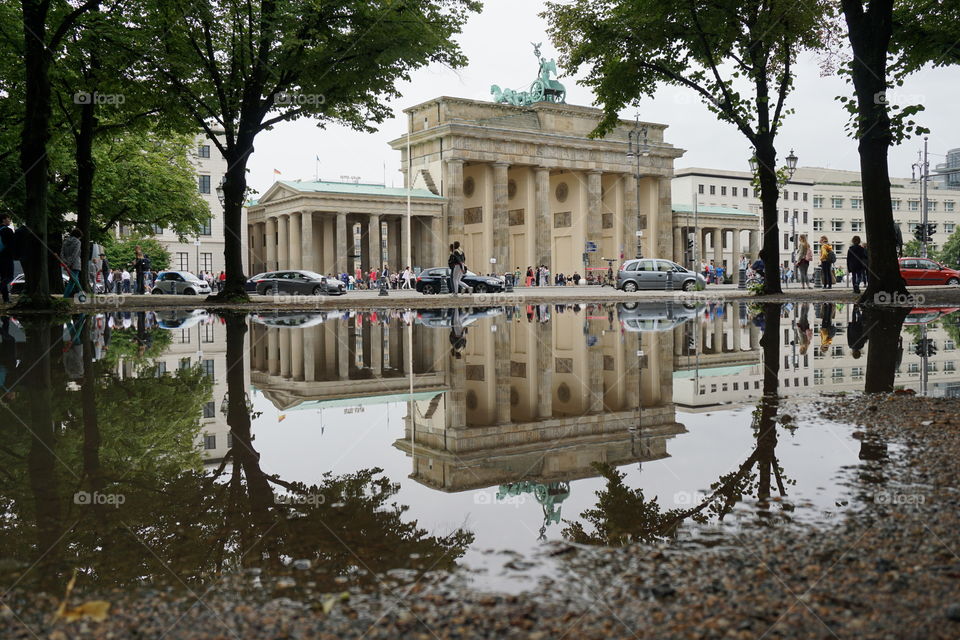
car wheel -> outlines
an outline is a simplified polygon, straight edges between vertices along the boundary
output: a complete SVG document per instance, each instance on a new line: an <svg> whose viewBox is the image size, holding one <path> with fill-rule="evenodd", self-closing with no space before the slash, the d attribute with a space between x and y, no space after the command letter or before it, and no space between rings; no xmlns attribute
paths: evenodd
<svg viewBox="0 0 960 640"><path fill-rule="evenodd" d="M637 283L633 281L625 281L622 286L622 290L626 292L636 292L638 288Z"/></svg>
<svg viewBox="0 0 960 640"><path fill-rule="evenodd" d="M312 295L317 296L321 295L323 292L323 288L320 286L315 286L312 291Z"/></svg>
<svg viewBox="0 0 960 640"><path fill-rule="evenodd" d="M474 287L474 292L477 293L485 293L489 290L488 289L487 285L480 283Z"/></svg>
<svg viewBox="0 0 960 640"><path fill-rule="evenodd" d="M275 292L274 288L272 286L268 286L264 288L263 293L262 295L267 296L273 296Z"/></svg>
<svg viewBox="0 0 960 640"><path fill-rule="evenodd" d="M159 288L155 287L152 291L152 295L158 295L163 294L163 291Z"/></svg>
<svg viewBox="0 0 960 640"><path fill-rule="evenodd" d="M423 286L423 293L426 295L438 294L439 289L433 285L428 284Z"/></svg>
<svg viewBox="0 0 960 640"><path fill-rule="evenodd" d="M182 292L186 295L196 295L196 290L192 289L193 288L188 288Z"/></svg>
<svg viewBox="0 0 960 640"><path fill-rule="evenodd" d="M637 309L639 305L639 303L625 303L622 305L625 310L632 311Z"/></svg>
<svg viewBox="0 0 960 640"><path fill-rule="evenodd" d="M954 277L948 279L946 284L949 285L956 285L960 284L960 279Z"/></svg>
<svg viewBox="0 0 960 640"><path fill-rule="evenodd" d="M695 284L694 280L686 280L682 285L681 289L684 291L689 291L695 288Z"/></svg>

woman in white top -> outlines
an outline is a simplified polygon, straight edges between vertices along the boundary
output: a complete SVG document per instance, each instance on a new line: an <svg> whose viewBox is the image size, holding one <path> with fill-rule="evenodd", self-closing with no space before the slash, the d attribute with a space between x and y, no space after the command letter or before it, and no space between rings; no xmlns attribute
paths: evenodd
<svg viewBox="0 0 960 640"><path fill-rule="evenodd" d="M404 289L411 289L411 282L413 278L412 271L408 265L403 272L402 277L403 282L402 287Z"/></svg>

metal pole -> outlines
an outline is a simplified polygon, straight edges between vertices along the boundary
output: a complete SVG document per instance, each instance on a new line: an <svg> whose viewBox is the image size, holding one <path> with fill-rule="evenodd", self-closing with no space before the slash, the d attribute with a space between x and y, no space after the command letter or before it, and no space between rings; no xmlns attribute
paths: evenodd
<svg viewBox="0 0 960 640"><path fill-rule="evenodd" d="M636 198L637 232L642 231L639 224L641 219L640 212L640 204L641 200L640 193L640 153L638 149L636 156L637 167L635 176L636 184ZM634 239L636 243L636 258L642 258L642 236L636 235Z"/></svg>
<svg viewBox="0 0 960 640"><path fill-rule="evenodd" d="M696 272L699 267L699 246L700 242L698 220L698 206L696 190L696 185L692 183L691 187L693 207L694 223L693 257L693 266L692 270Z"/></svg>
<svg viewBox="0 0 960 640"><path fill-rule="evenodd" d="M920 177L921 183L921 201L922 220L921 222L922 228L921 257L928 258L927 237L928 214L927 191L927 184L929 168L928 157L928 137L925 135L924 140L923 159L921 165L921 173Z"/></svg>
<svg viewBox="0 0 960 640"><path fill-rule="evenodd" d="M407 213L405 223L407 228L405 253L406 257L406 266L413 270L412 253L412 243L411 239L412 231L412 220L411 199L412 177L411 173L412 169L412 165L410 153L410 124L408 121L408 130L406 144L406 162L407 166L406 177L406 182L407 196L406 201Z"/></svg>

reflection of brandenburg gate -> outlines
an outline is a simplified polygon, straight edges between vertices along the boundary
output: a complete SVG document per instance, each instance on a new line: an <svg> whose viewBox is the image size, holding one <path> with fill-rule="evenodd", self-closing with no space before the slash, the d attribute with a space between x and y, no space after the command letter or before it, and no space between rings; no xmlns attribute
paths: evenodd
<svg viewBox="0 0 960 640"><path fill-rule="evenodd" d="M672 397L672 342L654 334L620 333L618 323L603 317L586 321L584 314L554 314L551 323L529 322L525 314L511 320L504 316L484 320L468 332L468 344L462 359L448 356L450 389L438 399L414 401L407 417L405 437L394 444L413 458L413 479L444 491L457 491L521 481L549 482L595 476L594 461L618 465L667 457L666 439L686 430L676 421Z"/></svg>
<svg viewBox="0 0 960 640"><path fill-rule="evenodd" d="M408 401L405 436L394 444L412 457L413 479L441 490L454 491L524 481L548 483L597 475L592 463L605 462L615 466L667 457L666 440L686 430L676 422L672 397L673 343L668 334L621 332L619 321L602 310L596 318L582 313L554 313L550 322L537 322L541 310L508 317L504 309L493 317L478 317L462 311L467 345L460 358L454 357L450 344L452 318L448 310L412 327L413 348L408 351L407 328L400 321L359 314L353 318L325 318L319 314L268 314L251 323L251 382L279 409L371 401ZM412 362L414 396L408 395Z"/></svg>

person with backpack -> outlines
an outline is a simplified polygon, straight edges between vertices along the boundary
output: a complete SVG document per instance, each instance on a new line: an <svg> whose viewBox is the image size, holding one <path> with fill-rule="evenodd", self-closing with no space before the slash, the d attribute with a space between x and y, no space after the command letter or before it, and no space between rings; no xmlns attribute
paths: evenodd
<svg viewBox="0 0 960 640"><path fill-rule="evenodd" d="M11 218L7 213L0 215L0 294L4 303L10 303L10 298L9 285L14 280L15 236L14 231L11 226Z"/></svg>
<svg viewBox="0 0 960 640"><path fill-rule="evenodd" d="M848 249L847 256L847 265L848 271L851 275L852 285L854 293L860 293L860 284L866 283L866 275L868 264L867 250L861 245L861 240L860 236L854 236L851 241L851 245Z"/></svg>
<svg viewBox="0 0 960 640"><path fill-rule="evenodd" d="M821 270L821 275L824 289L832 289L834 282L834 265L836 262L836 254L832 246L829 243L827 236L821 236L820 243L819 255Z"/></svg>

